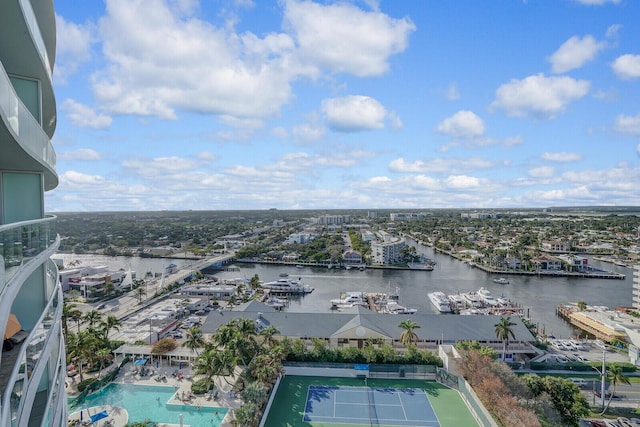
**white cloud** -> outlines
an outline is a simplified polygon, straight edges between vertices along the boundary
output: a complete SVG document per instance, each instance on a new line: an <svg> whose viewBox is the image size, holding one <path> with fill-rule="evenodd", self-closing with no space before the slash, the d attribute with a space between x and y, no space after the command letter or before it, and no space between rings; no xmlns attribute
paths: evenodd
<svg viewBox="0 0 640 427"><path fill-rule="evenodd" d="M446 99L451 101L458 100L461 96L457 88L455 83L451 83L447 89L446 93L445 94Z"/></svg>
<svg viewBox="0 0 640 427"><path fill-rule="evenodd" d="M180 111L231 116L241 118L264 119L276 115L293 97L291 82L301 77L317 78L324 73L344 72L360 76L380 75L387 70L389 57L406 50L409 35L416 27L407 19L395 19L376 10L366 11L349 4L323 5L306 1L286 0L282 1L284 32L259 35L250 32L236 33L233 22L225 27L218 27L195 16L190 0L178 8L167 0L106 0L106 14L99 23L104 56L108 66L92 76L94 93L103 110L116 114L132 114L174 120Z"/></svg>
<svg viewBox="0 0 640 427"><path fill-rule="evenodd" d="M230 29L218 28L191 15L181 15L161 0L107 0L106 16L101 19L99 27L103 42L103 52L109 65L105 70L93 76L93 88L99 102L114 113L156 116L165 119L176 119L176 110L233 116L243 118L263 118L275 114L291 97L290 81L298 74L298 68L289 60L295 44L293 39L285 34L267 34L262 39L250 33L236 34Z"/></svg>
<svg viewBox="0 0 640 427"><path fill-rule="evenodd" d="M442 158L436 158L424 160L417 160L413 162L408 162L403 158L399 158L392 160L389 164L389 168L392 172L403 173L451 174L465 174L477 170L494 168L501 165L499 163L486 159L474 157L470 158Z"/></svg>
<svg viewBox="0 0 640 427"><path fill-rule="evenodd" d="M640 136L640 114L639 112L636 116L631 116L619 115L616 119L614 125L614 129L619 132L629 134L635 136Z"/></svg>
<svg viewBox="0 0 640 427"><path fill-rule="evenodd" d="M365 11L345 2L325 5L308 1L285 0L284 24L293 34L299 46L298 56L301 62L323 68L335 73L347 73L359 76L371 76L383 74L389 67L388 60L389 56L402 52L407 48L409 35L415 30L415 26L408 18L394 19L376 10Z"/></svg>
<svg viewBox="0 0 640 427"><path fill-rule="evenodd" d="M528 172L529 176L536 178L548 178L552 177L555 173L555 169L553 167L545 166L541 166L543 167L538 167L530 169Z"/></svg>
<svg viewBox="0 0 640 427"><path fill-rule="evenodd" d="M91 149L79 149L74 151L68 151L66 152L62 151L57 154L57 158L61 160L67 160L72 161L76 160L87 161L96 161L101 159L101 154Z"/></svg>
<svg viewBox="0 0 640 427"><path fill-rule="evenodd" d="M332 130L342 132L352 132L379 129L384 128L384 121L387 116L387 112L383 105L373 98L365 96L357 96L353 95L339 98L333 98L322 100L321 110L325 117L328 125Z"/></svg>
<svg viewBox="0 0 640 427"><path fill-rule="evenodd" d="M505 111L507 115L517 117L532 117L551 119L565 111L569 103L583 97L589 92L590 82L583 80L576 80L568 76L548 77L541 74L526 77L521 80L514 79L507 83L500 86L496 91L496 99L491 105L492 109L500 109Z"/></svg>
<svg viewBox="0 0 640 427"><path fill-rule="evenodd" d="M612 64L612 68L616 75L620 78L626 80L631 80L640 77L640 55L624 54L626 55L619 56Z"/></svg>
<svg viewBox="0 0 640 427"><path fill-rule="evenodd" d="M565 42L550 56L549 60L552 65L552 73L564 73L582 67L585 63L594 59L598 52L606 47L606 43L602 42L597 42L591 35L587 35L582 38L575 36L571 37Z"/></svg>
<svg viewBox="0 0 640 427"><path fill-rule="evenodd" d="M287 138L289 136L289 132L283 127L279 126L277 126L270 130L271 135L275 136L276 138L283 139Z"/></svg>
<svg viewBox="0 0 640 427"><path fill-rule="evenodd" d="M321 138L325 134L326 130L324 127L314 122L296 125L292 130L292 137L295 144L301 145L314 142Z"/></svg>
<svg viewBox="0 0 640 427"><path fill-rule="evenodd" d="M94 110L87 106L79 103L71 99L66 99L61 106L61 110L64 111L72 123L76 126L84 128L104 129L109 127L112 123L112 119L110 116L96 113Z"/></svg>
<svg viewBox="0 0 640 427"><path fill-rule="evenodd" d="M91 59L91 46L95 39L93 34L94 30L93 26L89 25L82 25L67 21L62 17L56 14L56 65L54 69L55 80L56 84L66 84L69 77L75 74L79 67Z"/></svg>
<svg viewBox="0 0 640 427"><path fill-rule="evenodd" d="M575 1L582 4L589 5L604 5L608 3L611 3L616 4L620 3L620 0L573 0Z"/></svg>
<svg viewBox="0 0 640 427"><path fill-rule="evenodd" d="M618 37L619 30L620 31L623 27L623 25L619 24L614 24L610 26L609 26L606 32L606 37L608 38L612 38L614 39Z"/></svg>
<svg viewBox="0 0 640 427"><path fill-rule="evenodd" d="M444 181L449 188L454 189L469 189L478 188L481 184L480 178L463 175L458 175L456 176L450 176Z"/></svg>
<svg viewBox="0 0 640 427"><path fill-rule="evenodd" d="M540 157L544 160L552 162L564 163L565 162L574 162L582 160L582 154L578 153L564 152L558 152L554 153L548 152L544 152Z"/></svg>
<svg viewBox="0 0 640 427"><path fill-rule="evenodd" d="M451 136L455 138L468 138L482 136L485 132L485 128L483 120L472 111L462 110L457 112L452 116L442 121L437 127L437 131Z"/></svg>

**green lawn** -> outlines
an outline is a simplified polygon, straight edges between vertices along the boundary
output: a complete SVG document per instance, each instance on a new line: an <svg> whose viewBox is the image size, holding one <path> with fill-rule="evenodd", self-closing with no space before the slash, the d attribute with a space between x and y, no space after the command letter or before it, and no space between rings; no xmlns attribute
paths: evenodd
<svg viewBox="0 0 640 427"><path fill-rule="evenodd" d="M280 427L284 426L293 427L303 426L310 427L355 427L357 424L318 423L303 422L302 418L304 413L309 385L342 386L363 386L363 380L355 378L321 377L291 376L285 376L281 382L264 427ZM442 427L475 427L479 425L457 391L448 388L434 381L421 380L368 378L368 387L403 388L417 388L425 390Z"/></svg>

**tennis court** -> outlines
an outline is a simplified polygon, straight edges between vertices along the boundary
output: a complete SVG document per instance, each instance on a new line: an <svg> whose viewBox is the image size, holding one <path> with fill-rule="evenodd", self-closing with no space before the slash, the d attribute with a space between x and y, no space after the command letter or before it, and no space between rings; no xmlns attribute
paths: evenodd
<svg viewBox="0 0 640 427"><path fill-rule="evenodd" d="M441 427L424 390L411 388L385 388L362 386L364 387L318 386L309 386L303 421L316 422L347 423L360 424L429 427Z"/></svg>
<svg viewBox="0 0 640 427"><path fill-rule="evenodd" d="M375 378L368 378L366 383L360 378L322 377L286 375L281 382L266 420L265 427L287 426L326 427L359 427L368 426L393 427L477 427L478 424L458 392L431 380Z"/></svg>

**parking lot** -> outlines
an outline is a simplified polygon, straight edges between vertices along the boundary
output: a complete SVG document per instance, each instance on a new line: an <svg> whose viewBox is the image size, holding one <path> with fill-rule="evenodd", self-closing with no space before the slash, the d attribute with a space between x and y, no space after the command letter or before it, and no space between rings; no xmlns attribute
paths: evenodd
<svg viewBox="0 0 640 427"><path fill-rule="evenodd" d="M552 362L565 363L570 361L591 362L602 362L603 358L607 362L629 362L629 358L626 352L620 352L615 350L598 340L549 339L548 354L545 361Z"/></svg>

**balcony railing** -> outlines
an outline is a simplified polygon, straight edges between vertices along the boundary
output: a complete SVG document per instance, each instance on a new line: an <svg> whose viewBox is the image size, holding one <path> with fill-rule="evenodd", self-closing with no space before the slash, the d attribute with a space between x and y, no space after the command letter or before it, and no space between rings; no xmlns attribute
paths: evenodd
<svg viewBox="0 0 640 427"><path fill-rule="evenodd" d="M5 278L4 282L0 282L0 293L1 295L7 282L8 283L15 273L19 271L21 265L44 251L54 243L56 239L56 217L49 214L46 218L9 224L0 226L0 254L4 260Z"/></svg>
<svg viewBox="0 0 640 427"><path fill-rule="evenodd" d="M9 126L15 134L17 142L34 158L39 160L53 171L56 166L56 155L51 141L38 122L17 95L3 66L0 66L0 115L4 116L8 122Z"/></svg>
<svg viewBox="0 0 640 427"><path fill-rule="evenodd" d="M50 80L51 79L52 71L44 41L33 9L29 0L20 0L20 5L28 28L32 39L37 49L44 66L46 69Z"/></svg>
<svg viewBox="0 0 640 427"><path fill-rule="evenodd" d="M18 416L24 409L27 392L30 387L36 387L41 384L40 375L34 378L34 373L43 371L45 376L49 376L48 370L41 367L41 363L45 363L53 356L56 361L60 358L62 335L60 322L54 321L62 316L62 294L59 287L54 293L38 323L30 333L25 345L21 347L19 356L8 384L11 388L10 394L3 396L3 417L10 416L12 427L20 417ZM47 269L58 270L55 265L50 259L47 263ZM56 377L50 377L48 380L49 390L55 381ZM47 280L56 275L46 274ZM4 411L11 411L9 415Z"/></svg>

